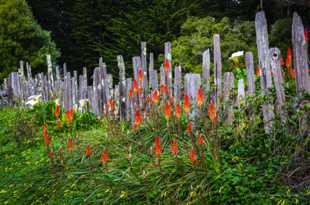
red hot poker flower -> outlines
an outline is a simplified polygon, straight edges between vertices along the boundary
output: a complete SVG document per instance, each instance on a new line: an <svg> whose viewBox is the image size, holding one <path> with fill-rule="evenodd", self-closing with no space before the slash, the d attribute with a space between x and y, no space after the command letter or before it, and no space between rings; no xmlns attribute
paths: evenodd
<svg viewBox="0 0 310 205"><path fill-rule="evenodd" d="M60 119L58 119L57 122L57 128L60 129L62 125L62 123Z"/></svg>
<svg viewBox="0 0 310 205"><path fill-rule="evenodd" d="M69 152L72 152L73 146L73 139L70 137L68 140L67 148Z"/></svg>
<svg viewBox="0 0 310 205"><path fill-rule="evenodd" d="M160 92L165 95L166 94L168 93L168 88L165 84L161 84L163 85L160 85Z"/></svg>
<svg viewBox="0 0 310 205"><path fill-rule="evenodd" d="M256 67L255 72L255 73L257 77L261 76L261 68L260 67Z"/></svg>
<svg viewBox="0 0 310 205"><path fill-rule="evenodd" d="M166 73L168 73L170 68L170 63L168 59L165 59L164 62L164 68Z"/></svg>
<svg viewBox="0 0 310 205"><path fill-rule="evenodd" d="M47 146L49 145L49 137L47 131L47 125L44 125L43 128L43 135L46 147Z"/></svg>
<svg viewBox="0 0 310 205"><path fill-rule="evenodd" d="M200 145L204 144L204 142L203 135L200 133L198 134L197 143Z"/></svg>
<svg viewBox="0 0 310 205"><path fill-rule="evenodd" d="M135 126L139 126L140 125L142 121L142 117L140 111L136 111L135 116Z"/></svg>
<svg viewBox="0 0 310 205"><path fill-rule="evenodd" d="M192 147L189 154L189 158L192 162L194 165L196 162L196 153L194 148Z"/></svg>
<svg viewBox="0 0 310 205"><path fill-rule="evenodd" d="M128 94L129 99L131 99L133 95L133 90L134 89L130 88Z"/></svg>
<svg viewBox="0 0 310 205"><path fill-rule="evenodd" d="M137 93L139 90L138 82L135 80L133 82L133 89L134 93Z"/></svg>
<svg viewBox="0 0 310 205"><path fill-rule="evenodd" d="M216 108L215 105L214 100L211 100L211 101L208 108L208 115L213 124L215 124L217 120Z"/></svg>
<svg viewBox="0 0 310 205"><path fill-rule="evenodd" d="M60 114L60 105L57 104L55 109L54 116L57 118L59 118Z"/></svg>
<svg viewBox="0 0 310 205"><path fill-rule="evenodd" d="M285 63L287 68L293 67L292 66L292 49L290 48L287 49L287 53L286 62Z"/></svg>
<svg viewBox="0 0 310 205"><path fill-rule="evenodd" d="M307 28L304 28L304 37L306 42L308 42L309 38L309 32Z"/></svg>
<svg viewBox="0 0 310 205"><path fill-rule="evenodd" d="M159 158L161 154L161 150L160 137L158 136L156 136L154 140L155 140L155 145L154 150L157 157Z"/></svg>
<svg viewBox="0 0 310 205"><path fill-rule="evenodd" d="M157 137L154 137L155 144L160 144L160 136L155 136Z"/></svg>
<svg viewBox="0 0 310 205"><path fill-rule="evenodd" d="M87 145L86 147L85 154L87 158L90 158L92 151L90 145Z"/></svg>
<svg viewBox="0 0 310 205"><path fill-rule="evenodd" d="M177 119L180 119L181 117L181 107L180 103L177 103L175 107L175 115Z"/></svg>
<svg viewBox="0 0 310 205"><path fill-rule="evenodd" d="M192 132L192 125L190 121L189 121L186 126L186 131L189 136Z"/></svg>
<svg viewBox="0 0 310 205"><path fill-rule="evenodd" d="M174 156L177 156L178 152L178 144L176 139L173 139L171 142L170 148L171 152Z"/></svg>
<svg viewBox="0 0 310 205"><path fill-rule="evenodd" d="M138 79L141 83L143 79L143 72L142 67L139 67L138 74Z"/></svg>
<svg viewBox="0 0 310 205"><path fill-rule="evenodd" d="M171 111L169 102L166 102L165 105L164 111L166 120L168 121L169 120L171 115Z"/></svg>
<svg viewBox="0 0 310 205"><path fill-rule="evenodd" d="M202 108L203 102L203 96L204 98L203 94L203 90L201 86L200 86L197 93L197 104L200 110Z"/></svg>
<svg viewBox="0 0 310 205"><path fill-rule="evenodd" d="M184 110L186 114L188 114L190 110L190 100L188 95L185 95L184 98Z"/></svg>
<svg viewBox="0 0 310 205"><path fill-rule="evenodd" d="M100 160L102 164L106 164L109 159L109 155L107 150L105 149L106 150L102 151L101 155Z"/></svg>
<svg viewBox="0 0 310 205"><path fill-rule="evenodd" d="M74 110L72 109L66 112L66 121L70 123L74 122L73 121L74 115Z"/></svg>
<svg viewBox="0 0 310 205"><path fill-rule="evenodd" d="M154 91L153 89L152 95L152 99L154 104L157 104L159 101L159 93L157 89L155 89Z"/></svg>

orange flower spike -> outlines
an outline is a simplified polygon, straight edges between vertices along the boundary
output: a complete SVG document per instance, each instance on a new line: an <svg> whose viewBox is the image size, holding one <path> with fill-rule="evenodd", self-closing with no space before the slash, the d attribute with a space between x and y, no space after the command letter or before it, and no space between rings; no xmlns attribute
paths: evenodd
<svg viewBox="0 0 310 205"><path fill-rule="evenodd" d="M129 99L131 99L133 95L133 90L134 89L130 88L128 94Z"/></svg>
<svg viewBox="0 0 310 205"><path fill-rule="evenodd" d="M211 100L211 101L208 108L208 115L213 124L215 124L217 120L217 117L215 104L213 100Z"/></svg>
<svg viewBox="0 0 310 205"><path fill-rule="evenodd" d="M188 114L190 110L190 100L188 95L185 95L184 98L184 110L186 114Z"/></svg>
<svg viewBox="0 0 310 205"><path fill-rule="evenodd" d="M161 150L160 137L158 136L156 136L154 140L155 140L155 146L154 150L157 157L159 158L161 154Z"/></svg>
<svg viewBox="0 0 310 205"><path fill-rule="evenodd" d="M62 123L60 119L58 119L57 122L57 127L59 130L62 126Z"/></svg>
<svg viewBox="0 0 310 205"><path fill-rule="evenodd" d="M200 133L198 134L197 143L200 145L204 144L204 142L203 135Z"/></svg>
<svg viewBox="0 0 310 205"><path fill-rule="evenodd" d="M203 96L204 98L203 94L203 90L201 86L200 86L197 92L197 104L200 110L202 108L203 102Z"/></svg>
<svg viewBox="0 0 310 205"><path fill-rule="evenodd" d="M74 110L72 109L66 112L66 121L70 123L72 123L74 116Z"/></svg>
<svg viewBox="0 0 310 205"><path fill-rule="evenodd" d="M296 74L295 69L294 69L290 67L288 68L288 72L291 78L294 80L296 79Z"/></svg>
<svg viewBox="0 0 310 205"><path fill-rule="evenodd" d="M167 86L163 84L161 85L160 86L160 92L163 94L167 94Z"/></svg>
<svg viewBox="0 0 310 205"><path fill-rule="evenodd" d="M196 162L196 153L193 147L192 147L189 154L189 158L192 162L194 165Z"/></svg>
<svg viewBox="0 0 310 205"><path fill-rule="evenodd" d="M261 68L260 67L256 67L255 72L255 73L257 77L261 76L262 72L261 74Z"/></svg>
<svg viewBox="0 0 310 205"><path fill-rule="evenodd" d="M107 150L105 149L106 150L102 151L100 158L100 160L102 164L106 164L109 159L109 155Z"/></svg>
<svg viewBox="0 0 310 205"><path fill-rule="evenodd" d="M90 158L92 151L90 145L87 145L86 147L85 154L87 158Z"/></svg>
<svg viewBox="0 0 310 205"><path fill-rule="evenodd" d="M180 103L177 103L175 107L175 115L177 119L180 119L181 117L181 107Z"/></svg>
<svg viewBox="0 0 310 205"><path fill-rule="evenodd" d="M43 134L45 145L48 146L49 144L49 137L47 131L47 125L44 125L43 128Z"/></svg>
<svg viewBox="0 0 310 205"><path fill-rule="evenodd" d="M146 98L147 103L150 104L151 103L151 99L150 95L147 95Z"/></svg>
<svg viewBox="0 0 310 205"><path fill-rule="evenodd" d="M169 102L166 102L165 105L164 109L165 117L167 121L170 119L171 114L171 110Z"/></svg>
<svg viewBox="0 0 310 205"><path fill-rule="evenodd" d="M168 73L170 69L170 63L168 59L165 59L164 62L164 68L166 73Z"/></svg>
<svg viewBox="0 0 310 205"><path fill-rule="evenodd" d="M186 131L189 136L192 132L192 126L191 122L188 122L186 126Z"/></svg>
<svg viewBox="0 0 310 205"><path fill-rule="evenodd" d="M135 116L135 125L136 127L140 125L142 121L142 117L140 111L136 111Z"/></svg>
<svg viewBox="0 0 310 205"><path fill-rule="evenodd" d="M159 98L160 98L158 90L157 89L153 91L152 94L152 99L154 104L157 104L159 102Z"/></svg>
<svg viewBox="0 0 310 205"><path fill-rule="evenodd" d="M176 139L173 139L171 142L171 146L170 147L171 153L175 156L177 156L178 152L178 144Z"/></svg>
<svg viewBox="0 0 310 205"><path fill-rule="evenodd" d="M287 55L285 63L287 68L293 67L292 66L292 50L293 49L289 48L287 50Z"/></svg>
<svg viewBox="0 0 310 205"><path fill-rule="evenodd" d="M139 67L138 74L138 79L141 83L143 79L143 72L142 67Z"/></svg>
<svg viewBox="0 0 310 205"><path fill-rule="evenodd" d="M72 152L73 148L73 139L70 137L68 141L67 148L69 152Z"/></svg>
<svg viewBox="0 0 310 205"><path fill-rule="evenodd" d="M133 89L134 93L138 93L139 89L138 83L135 79L133 82Z"/></svg>
<svg viewBox="0 0 310 205"><path fill-rule="evenodd" d="M59 118L60 114L60 105L56 105L55 112L54 111L54 116L57 118Z"/></svg>

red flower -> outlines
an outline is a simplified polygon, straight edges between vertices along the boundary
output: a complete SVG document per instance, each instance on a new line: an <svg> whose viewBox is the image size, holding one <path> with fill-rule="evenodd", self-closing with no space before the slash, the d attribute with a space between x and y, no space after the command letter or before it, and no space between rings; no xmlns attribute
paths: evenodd
<svg viewBox="0 0 310 205"><path fill-rule="evenodd" d="M161 137L157 136L155 138L155 148L154 148L156 156L159 158L161 154L161 149L160 138Z"/></svg>
<svg viewBox="0 0 310 205"><path fill-rule="evenodd" d="M261 76L261 68L260 67L256 67L255 73L257 77Z"/></svg>
<svg viewBox="0 0 310 205"><path fill-rule="evenodd" d="M139 126L140 125L142 121L142 117L140 111L136 111L135 116L135 126Z"/></svg>
<svg viewBox="0 0 310 205"><path fill-rule="evenodd" d="M166 73L168 73L170 68L170 63L168 59L165 59L164 62L164 68Z"/></svg>
<svg viewBox="0 0 310 205"><path fill-rule="evenodd" d="M147 94L146 99L147 103L150 104L151 102L151 97L148 95Z"/></svg>
<svg viewBox="0 0 310 205"><path fill-rule="evenodd" d="M73 148L73 139L70 137L68 141L67 148L69 152L71 152Z"/></svg>
<svg viewBox="0 0 310 205"><path fill-rule="evenodd" d="M171 111L169 102L166 102L165 105L164 111L166 120L168 121L169 120L171 115Z"/></svg>
<svg viewBox="0 0 310 205"><path fill-rule="evenodd" d="M128 94L129 99L131 99L133 95L133 90L134 89L130 88Z"/></svg>
<svg viewBox="0 0 310 205"><path fill-rule="evenodd" d="M167 94L168 92L168 88L165 84L161 84L163 85L160 85L160 92L164 94Z"/></svg>
<svg viewBox="0 0 310 205"><path fill-rule="evenodd" d="M46 147L47 146L49 145L49 137L47 131L47 127L46 123L43 127L43 135Z"/></svg>
<svg viewBox="0 0 310 205"><path fill-rule="evenodd" d="M138 74L138 79L141 83L143 79L143 72L142 67L139 67Z"/></svg>
<svg viewBox="0 0 310 205"><path fill-rule="evenodd" d="M136 94L139 90L139 88L138 83L135 79L133 82L133 90Z"/></svg>
<svg viewBox="0 0 310 205"><path fill-rule="evenodd" d="M204 144L204 142L203 135L200 133L198 134L197 143L200 145Z"/></svg>
<svg viewBox="0 0 310 205"><path fill-rule="evenodd" d="M216 108L215 105L214 100L211 100L211 101L208 108L208 115L213 124L215 124L217 120Z"/></svg>
<svg viewBox="0 0 310 205"><path fill-rule="evenodd" d="M181 108L180 103L177 103L175 107L175 115L177 119L180 119L181 117Z"/></svg>
<svg viewBox="0 0 310 205"><path fill-rule="evenodd" d="M152 99L155 105L156 104L159 102L159 94L158 90L154 89L156 90L153 90L152 95Z"/></svg>
<svg viewBox="0 0 310 205"><path fill-rule="evenodd" d="M60 115L60 105L56 105L55 112L54 111L54 115L57 119Z"/></svg>
<svg viewBox="0 0 310 205"><path fill-rule="evenodd" d="M193 164L196 163L196 153L193 147L192 147L189 154L189 158L192 162Z"/></svg>
<svg viewBox="0 0 310 205"><path fill-rule="evenodd" d="M201 86L200 86L197 93L197 104L200 110L203 104L203 96L204 98L203 94L203 90Z"/></svg>
<svg viewBox="0 0 310 205"><path fill-rule="evenodd" d="M62 126L62 123L60 119L58 119L57 122L57 127L59 130Z"/></svg>
<svg viewBox="0 0 310 205"><path fill-rule="evenodd" d="M296 79L296 74L295 69L294 69L290 67L288 67L288 72L290 77L294 80Z"/></svg>
<svg viewBox="0 0 310 205"><path fill-rule="evenodd" d="M90 158L92 151L90 145L87 145L86 148L85 153L87 158Z"/></svg>
<svg viewBox="0 0 310 205"><path fill-rule="evenodd" d="M286 62L285 63L287 68L292 67L292 49L290 48L287 49L287 53Z"/></svg>
<svg viewBox="0 0 310 205"><path fill-rule="evenodd" d="M104 152L103 150L101 154L100 161L104 164L106 164L109 159L109 155L107 150L105 148Z"/></svg>
<svg viewBox="0 0 310 205"><path fill-rule="evenodd" d="M177 156L178 152L178 144L176 139L173 139L171 142L171 147L170 145L171 153L175 156Z"/></svg>
<svg viewBox="0 0 310 205"><path fill-rule="evenodd" d="M188 114L190 110L190 100L188 95L185 95L184 98L184 110L186 114Z"/></svg>
<svg viewBox="0 0 310 205"><path fill-rule="evenodd" d="M108 102L108 106L113 113L114 111L116 106L116 102L112 99L111 98Z"/></svg>
<svg viewBox="0 0 310 205"><path fill-rule="evenodd" d="M192 132L192 125L190 121L189 121L186 126L186 131L189 136Z"/></svg>
<svg viewBox="0 0 310 205"><path fill-rule="evenodd" d="M306 42L308 42L309 38L309 32L307 28L304 28L304 37Z"/></svg>
<svg viewBox="0 0 310 205"><path fill-rule="evenodd" d="M70 123L74 122L73 121L74 115L74 110L72 109L66 112L66 121Z"/></svg>

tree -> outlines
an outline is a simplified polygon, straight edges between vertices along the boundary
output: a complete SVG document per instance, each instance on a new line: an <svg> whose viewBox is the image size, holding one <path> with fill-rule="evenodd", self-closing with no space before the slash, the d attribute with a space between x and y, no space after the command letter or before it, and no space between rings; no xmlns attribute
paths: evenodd
<svg viewBox="0 0 310 205"><path fill-rule="evenodd" d="M54 42L53 44L49 32L43 30L34 19L30 9L25 1L26 0L0 0L0 60L0 82L11 72L17 69L20 60L22 60L30 62L34 71L44 70L42 69L46 67L46 54L51 54L54 59L58 57L59 53Z"/></svg>

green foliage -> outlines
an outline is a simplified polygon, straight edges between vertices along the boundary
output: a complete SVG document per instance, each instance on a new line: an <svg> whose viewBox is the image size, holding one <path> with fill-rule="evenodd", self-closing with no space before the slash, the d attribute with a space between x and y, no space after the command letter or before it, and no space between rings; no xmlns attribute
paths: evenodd
<svg viewBox="0 0 310 205"><path fill-rule="evenodd" d="M173 43L173 57L174 63L182 65L186 72L191 71L200 72L201 70L202 53L205 49L213 47L213 35L219 33L221 38L221 42L222 60L226 70L230 63L229 57L232 53L240 50L247 51L251 51L255 52L256 45L255 42L255 35L254 22L245 21L243 22L236 22L232 23L229 18L224 18L220 20L210 17L200 18L190 17L182 26L181 36L176 39Z"/></svg>
<svg viewBox="0 0 310 205"><path fill-rule="evenodd" d="M42 30L33 17L30 9L25 1L26 0L1 0L0 3L0 56L1 60L0 65L1 72L0 73L0 81L19 66L19 60L22 60L30 62L33 68L34 72L41 70L47 66L45 64L46 60L46 54L51 54L54 59L58 57L59 53L51 39L49 32Z"/></svg>

